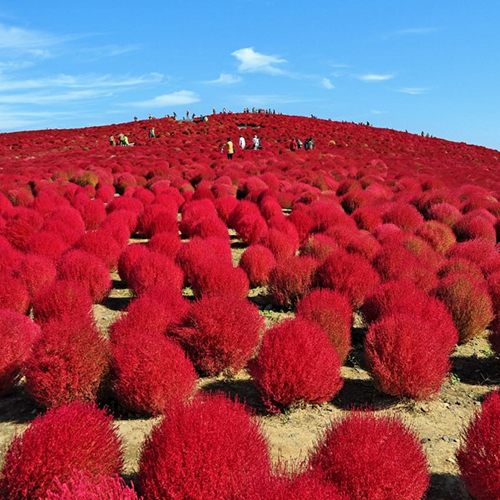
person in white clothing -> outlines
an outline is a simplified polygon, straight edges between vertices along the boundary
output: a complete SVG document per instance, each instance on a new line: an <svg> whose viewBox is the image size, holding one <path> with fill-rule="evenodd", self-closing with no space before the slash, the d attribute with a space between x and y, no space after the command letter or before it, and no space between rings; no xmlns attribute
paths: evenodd
<svg viewBox="0 0 500 500"><path fill-rule="evenodd" d="M246 145L246 141L244 137L241 135L239 139L239 145L241 149L245 149Z"/></svg>

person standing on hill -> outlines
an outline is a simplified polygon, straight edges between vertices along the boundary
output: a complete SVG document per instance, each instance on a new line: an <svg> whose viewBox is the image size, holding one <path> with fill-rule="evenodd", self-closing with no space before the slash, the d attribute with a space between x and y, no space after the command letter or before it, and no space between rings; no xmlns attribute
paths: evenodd
<svg viewBox="0 0 500 500"><path fill-rule="evenodd" d="M226 147L227 149L227 158L231 160L232 160L234 152L234 144L231 140L231 138L228 138L226 143L223 145L222 150L223 152Z"/></svg>
<svg viewBox="0 0 500 500"><path fill-rule="evenodd" d="M246 146L246 141L242 134L241 136L240 134L239 143L240 148L244 150Z"/></svg>
<svg viewBox="0 0 500 500"><path fill-rule="evenodd" d="M297 143L295 139L293 137L290 142L290 144L289 146L291 151L296 151L297 147Z"/></svg>
<svg viewBox="0 0 500 500"><path fill-rule="evenodd" d="M110 135L109 138L109 142L111 146L116 146L116 141L113 135Z"/></svg>
<svg viewBox="0 0 500 500"><path fill-rule="evenodd" d="M153 126L149 131L149 138L155 138L155 130Z"/></svg>

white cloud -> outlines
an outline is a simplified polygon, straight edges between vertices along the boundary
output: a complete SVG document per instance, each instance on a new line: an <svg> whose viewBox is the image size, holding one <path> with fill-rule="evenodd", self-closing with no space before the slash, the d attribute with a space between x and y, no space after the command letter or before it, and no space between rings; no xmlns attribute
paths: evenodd
<svg viewBox="0 0 500 500"><path fill-rule="evenodd" d="M421 87L405 87L403 88L396 89L397 93L398 92L404 93L412 95L420 95L425 93L428 92L429 88Z"/></svg>
<svg viewBox="0 0 500 500"><path fill-rule="evenodd" d="M274 75L279 75L285 73L280 68L276 68L275 65L288 62L286 60L272 55L266 55L255 51L253 47L239 49L231 53L240 63L238 69L240 72L257 72L266 73Z"/></svg>
<svg viewBox="0 0 500 500"><path fill-rule="evenodd" d="M325 88L326 89L333 89L335 88L330 79L325 77L321 81L321 86Z"/></svg>
<svg viewBox="0 0 500 500"><path fill-rule="evenodd" d="M173 93L161 95L149 100L127 103L127 106L145 107L154 108L159 108L163 107L181 105L194 103L201 101L197 94L191 91L181 90Z"/></svg>
<svg viewBox="0 0 500 500"><path fill-rule="evenodd" d="M395 76L391 74L365 74L357 77L359 79L363 81L369 82L373 82L386 81L391 79Z"/></svg>
<svg viewBox="0 0 500 500"><path fill-rule="evenodd" d="M57 104L62 102L77 101L92 99L109 95L109 93L103 90L90 89L86 90L78 90L59 93L37 93L11 94L0 94L0 104L27 104L36 105Z"/></svg>
<svg viewBox="0 0 500 500"><path fill-rule="evenodd" d="M237 83L242 81L242 80L241 76L224 73L221 73L218 79L208 81L204 82L210 84L215 84L228 85Z"/></svg>

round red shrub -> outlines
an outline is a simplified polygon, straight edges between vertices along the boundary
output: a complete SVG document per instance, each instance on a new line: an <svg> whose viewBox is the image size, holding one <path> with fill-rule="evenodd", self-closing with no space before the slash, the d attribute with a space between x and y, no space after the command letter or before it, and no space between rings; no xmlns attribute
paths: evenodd
<svg viewBox="0 0 500 500"><path fill-rule="evenodd" d="M475 239L453 245L448 251L446 255L449 259L456 257L466 259L482 267L488 260L488 259L496 257L498 253L493 244L486 239Z"/></svg>
<svg viewBox="0 0 500 500"><path fill-rule="evenodd" d="M358 254L366 259L371 262L375 257L382 247L375 237L366 231L362 230L355 234L352 238L346 247L348 253Z"/></svg>
<svg viewBox="0 0 500 500"><path fill-rule="evenodd" d="M455 324L458 330L460 343L465 343L484 332L494 318L494 314L491 297L490 297L486 283L483 281L478 281L469 273L451 273L442 279L435 291L436 297L444 302L451 313Z"/></svg>
<svg viewBox="0 0 500 500"><path fill-rule="evenodd" d="M227 223L230 217L232 212L238 203L238 200L233 196L224 196L222 197L218 197L215 201L215 206L218 214L221 219L226 223Z"/></svg>
<svg viewBox="0 0 500 500"><path fill-rule="evenodd" d="M95 325L87 318L72 317L59 321L51 321L43 325L41 335L33 346L32 352L24 367L24 372L26 379L25 386L27 391L39 405L44 407L59 406L75 400L84 401L95 401L100 388L108 369L108 346L106 341L102 338Z"/></svg>
<svg viewBox="0 0 500 500"><path fill-rule="evenodd" d="M101 200L105 203L109 204L113 199L116 191L113 185L102 185L97 188L96 193L96 198Z"/></svg>
<svg viewBox="0 0 500 500"><path fill-rule="evenodd" d="M0 274L10 274L13 268L17 267L22 261L24 256L22 252L16 250L7 243L6 245L0 248Z"/></svg>
<svg viewBox="0 0 500 500"><path fill-rule="evenodd" d="M200 222L204 218L212 215L216 215L215 207L213 202L207 199L202 199L198 200L190 201L184 204L181 210L182 219L178 227L184 237L191 237L194 226Z"/></svg>
<svg viewBox="0 0 500 500"><path fill-rule="evenodd" d="M191 284L194 296L197 298L218 295L225 295L240 298L246 298L249 291L249 280L244 270L238 267L234 267L219 259L207 256L199 261L194 274L191 278Z"/></svg>
<svg viewBox="0 0 500 500"><path fill-rule="evenodd" d="M146 259L150 252L149 248L145 244L139 243L135 243L126 247L124 251L120 255L118 263L118 273L123 282L128 285L130 282L130 278L132 270L138 262Z"/></svg>
<svg viewBox="0 0 500 500"><path fill-rule="evenodd" d="M216 375L224 371L235 374L243 368L256 350L264 326L264 322L256 307L245 299L237 297L224 295L218 296L204 297L192 305L188 315L182 327L177 329L173 333L187 352L199 372L209 375Z"/></svg>
<svg viewBox="0 0 500 500"><path fill-rule="evenodd" d="M22 207L17 207L6 212L6 223L1 232L15 248L24 249L29 241L43 225L43 217L35 210Z"/></svg>
<svg viewBox="0 0 500 500"><path fill-rule="evenodd" d="M88 292L84 286L74 281L64 280L58 280L49 288L42 290L33 300L33 311L35 320L39 323L44 323L52 319L61 320L67 317L71 318L73 316L80 317L86 314L91 316L92 300Z"/></svg>
<svg viewBox="0 0 500 500"><path fill-rule="evenodd" d="M297 232L299 236L299 240L302 242L307 239L307 238L313 229L315 225L315 221L312 217L302 210L294 209L289 216L289 220L296 226Z"/></svg>
<svg viewBox="0 0 500 500"><path fill-rule="evenodd" d="M451 273L470 273L475 279L479 281L483 281L484 277L480 267L472 262L466 259L459 257L453 257L448 260L446 260L440 268L437 275L441 278L448 276Z"/></svg>
<svg viewBox="0 0 500 500"><path fill-rule="evenodd" d="M228 229L225 223L216 215L214 215L203 218L199 223L195 224L192 230L192 236L197 236L202 238L213 237L219 238L225 240L230 240Z"/></svg>
<svg viewBox="0 0 500 500"><path fill-rule="evenodd" d="M420 500L424 495L429 485L430 479L425 456L418 435L408 428L397 418L389 416L376 416L372 413L355 411L349 414L341 420L335 422L327 429L323 438L316 446L310 457L310 467L322 477L336 485L340 493L351 499L386 500L390 499Z"/></svg>
<svg viewBox="0 0 500 500"><path fill-rule="evenodd" d="M137 232L144 237L149 238L153 234L152 227L156 218L165 215L166 220L172 221L168 229L175 228L176 233L178 230L176 216L176 214L172 214L168 208L160 204L153 204L147 206L141 216L140 215Z"/></svg>
<svg viewBox="0 0 500 500"><path fill-rule="evenodd" d="M57 270L55 265L51 260L39 255L33 254L26 254L25 256L13 270L13 275L22 282L27 289L32 299L43 289L52 286L56 279L57 275Z"/></svg>
<svg viewBox="0 0 500 500"><path fill-rule="evenodd" d="M83 285L90 295L94 303L100 303L108 296L112 287L112 283L109 271L103 261L96 256L85 251L77 250L73 250L66 253L59 262L58 267L58 277L62 280L71 280L76 281Z"/></svg>
<svg viewBox="0 0 500 500"><path fill-rule="evenodd" d="M62 255L66 251L70 248L70 245L59 236L56 232L46 231L45 230L37 233L30 239L26 246L27 251L47 258L53 261L57 261Z"/></svg>
<svg viewBox="0 0 500 500"><path fill-rule="evenodd" d="M293 307L295 303L310 291L314 284L315 274L319 264L315 259L305 256L301 257L293 256L277 263L270 273L269 280L268 289L273 301L277 306L285 308Z"/></svg>
<svg viewBox="0 0 500 500"><path fill-rule="evenodd" d="M354 309L358 309L363 303L365 298L378 284L380 280L378 273L366 259L359 255L347 253L345 250L339 250L330 254L317 270L316 277L319 286L335 290L348 297Z"/></svg>
<svg viewBox="0 0 500 500"><path fill-rule="evenodd" d="M270 412L276 412L298 403L321 403L331 400L343 386L343 380L340 373L341 362L336 350L328 336L319 325L299 317L292 320L285 320L266 332L256 358L249 362L249 371L262 396L264 403Z"/></svg>
<svg viewBox="0 0 500 500"><path fill-rule="evenodd" d="M178 251L180 250L182 243L181 239L179 235L168 232L161 232L159 233L155 233L151 238L148 243L148 248L154 251L165 255L175 261Z"/></svg>
<svg viewBox="0 0 500 500"><path fill-rule="evenodd" d="M78 210L80 213L85 224L85 228L88 230L97 230L106 217L106 209L104 203L98 199L94 200L90 200L78 206Z"/></svg>
<svg viewBox="0 0 500 500"><path fill-rule="evenodd" d="M500 394L494 390L481 405L481 410L474 415L462 437L462 442L457 452L457 459L461 477L464 482L469 493L477 500L488 500L500 497L500 480L498 474L500 467L500 458L498 452L500 444Z"/></svg>
<svg viewBox="0 0 500 500"><path fill-rule="evenodd" d="M432 248L442 255L445 255L448 250L456 243L456 238L451 228L447 225L441 222L434 220L430 220L421 225L416 231L416 235L420 237L432 246Z"/></svg>
<svg viewBox="0 0 500 500"><path fill-rule="evenodd" d="M358 228L372 232L374 229L383 223L381 214L379 209L375 207L367 206L358 208L352 213L352 217L356 224Z"/></svg>
<svg viewBox="0 0 500 500"><path fill-rule="evenodd" d="M159 499L182 500L188 498L210 500L218 500L224 498L243 498L253 484L261 477L270 473L270 459L266 441L257 422L251 419L244 406L218 395L209 397L197 398L189 405L177 405L167 410L165 417L153 430L151 436L146 439L141 456L138 477L139 490L146 500Z"/></svg>
<svg viewBox="0 0 500 500"><path fill-rule="evenodd" d="M452 227L462 216L460 210L456 207L448 203L445 202L432 205L427 212L427 217L432 220L436 220L447 225L447 226Z"/></svg>
<svg viewBox="0 0 500 500"><path fill-rule="evenodd" d="M395 224L398 227L405 231L413 232L419 228L423 223L424 219L421 213L412 205L404 203L394 203L389 206L388 209L383 212L383 222Z"/></svg>
<svg viewBox="0 0 500 500"><path fill-rule="evenodd" d="M277 263L271 251L267 248L261 245L251 245L245 249L239 261L239 265L247 274L251 287L262 286L266 286L268 283L270 273Z"/></svg>
<svg viewBox="0 0 500 500"><path fill-rule="evenodd" d="M150 251L145 259L140 259L132 269L130 274L129 283L130 287L136 295L142 294L149 288L153 286L169 286L181 290L184 283L184 275L180 267L176 265L173 261L166 256L157 252Z"/></svg>
<svg viewBox="0 0 500 500"><path fill-rule="evenodd" d="M112 423L112 417L92 405L75 402L65 406L51 410L35 419L24 433L14 438L5 455L5 460L0 481L0 492L2 497L17 500L29 498L42 498L53 485L56 478L61 482L69 478L77 471L108 476L119 473L123 465L123 461L120 441Z"/></svg>
<svg viewBox="0 0 500 500"><path fill-rule="evenodd" d="M115 211L122 210L135 212L139 217L144 210L144 205L139 199L131 197L120 196L118 197L114 197L111 202L107 206L107 210L109 214Z"/></svg>
<svg viewBox="0 0 500 500"><path fill-rule="evenodd" d="M443 382L450 369L449 349L435 332L436 324L434 320L427 320L420 315L415 315L404 312L396 313L384 317L370 326L365 339L365 355L369 369L375 380L376 387L383 392L394 396L405 397L410 397L417 400L424 400L439 392Z"/></svg>
<svg viewBox="0 0 500 500"><path fill-rule="evenodd" d="M196 381L196 373L192 363L187 357L183 349L173 340L159 333L142 330L121 338L112 346L112 357L113 389L120 404L131 411L155 416L164 413L167 408L174 403L187 400L194 392Z"/></svg>
<svg viewBox="0 0 500 500"><path fill-rule="evenodd" d="M89 473L77 472L61 482L57 476L43 500L140 500L133 486L128 487L122 478L116 475L111 477L100 475L93 475Z"/></svg>
<svg viewBox="0 0 500 500"><path fill-rule="evenodd" d="M325 234L317 233L310 236L307 241L304 242L300 249L301 255L307 255L320 261L324 261L330 253L339 249L339 246L334 238Z"/></svg>
<svg viewBox="0 0 500 500"><path fill-rule="evenodd" d="M453 230L457 237L457 241L464 241L478 239L484 239L491 242L492 244L496 244L497 236L494 224L490 221L484 218L471 213L464 216L453 225Z"/></svg>
<svg viewBox="0 0 500 500"><path fill-rule="evenodd" d="M96 231L89 231L82 236L75 245L74 249L83 250L96 256L111 270L117 269L118 261L120 256L121 250L119 243L116 242L112 235L102 228Z"/></svg>
<svg viewBox="0 0 500 500"><path fill-rule="evenodd" d="M0 344L2 347L2 353L0 357L0 395L5 394L17 381L20 376L21 369L30 354L32 346L40 334L40 328L29 318L21 314L5 309L0 309Z"/></svg>
<svg viewBox="0 0 500 500"><path fill-rule="evenodd" d="M268 230L267 234L263 240L263 244L271 250L277 261L286 259L295 255L298 249L298 239L274 228Z"/></svg>
<svg viewBox="0 0 500 500"><path fill-rule="evenodd" d="M351 328L353 320L353 313L348 298L335 291L324 289L318 289L313 291L304 297L297 303L296 310L296 315L310 321L317 323L327 334L335 348L341 362L344 362L351 348Z"/></svg>
<svg viewBox="0 0 500 500"><path fill-rule="evenodd" d="M107 228L111 229L116 226L120 226L125 225L128 229L128 236L134 234L138 225L139 216L136 212L129 210L117 210L108 214L107 216L101 224L101 229L105 229Z"/></svg>
<svg viewBox="0 0 500 500"><path fill-rule="evenodd" d="M4 273L0 275L0 307L3 309L7 309L22 314L27 314L31 301L29 291L20 279L16 278L8 274Z"/></svg>
<svg viewBox="0 0 500 500"><path fill-rule="evenodd" d="M264 218L259 214L254 214L252 215L245 216L237 220L235 224L235 229L239 239L250 245L257 244L265 238L268 232L268 227Z"/></svg>

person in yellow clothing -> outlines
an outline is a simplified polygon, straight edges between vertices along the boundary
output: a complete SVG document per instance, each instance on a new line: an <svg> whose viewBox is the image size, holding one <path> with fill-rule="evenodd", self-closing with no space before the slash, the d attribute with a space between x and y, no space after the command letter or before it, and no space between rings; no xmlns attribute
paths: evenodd
<svg viewBox="0 0 500 500"><path fill-rule="evenodd" d="M223 152L224 148L227 148L227 157L228 159L232 159L233 158L234 150L234 145L230 138L228 138L226 144L225 143L222 149Z"/></svg>

